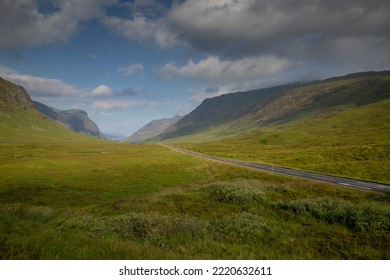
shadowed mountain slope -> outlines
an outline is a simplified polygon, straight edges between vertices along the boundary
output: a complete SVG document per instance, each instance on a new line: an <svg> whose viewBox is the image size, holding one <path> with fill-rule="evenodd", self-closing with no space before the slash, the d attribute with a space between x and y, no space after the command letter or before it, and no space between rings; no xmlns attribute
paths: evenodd
<svg viewBox="0 0 390 280"><path fill-rule="evenodd" d="M134 143L140 143L147 140L159 135L160 134L164 132L167 128L177 123L181 118L181 116L177 115L171 118L166 118L155 120L154 120L150 122L130 136L124 139L123 142Z"/></svg>
<svg viewBox="0 0 390 280"><path fill-rule="evenodd" d="M104 139L103 135L100 131L97 125L91 120L86 112L82 110L76 109L62 110L52 107L46 105L35 101L32 102L36 110L43 114L54 121L58 122L78 133L84 134L98 138Z"/></svg>
<svg viewBox="0 0 390 280"><path fill-rule="evenodd" d="M273 125L278 125L289 122L302 120L309 117L315 117L322 114L370 104L390 98L390 71L358 73L305 84L296 84L242 92L231 93L204 100L198 107L189 114L185 116L176 124L168 128L158 139L163 140L181 137L189 137L194 134L204 133L227 136Z"/></svg>
<svg viewBox="0 0 390 280"><path fill-rule="evenodd" d="M68 141L81 140L86 141L88 138L79 134L75 133L63 125L53 121L39 112L34 107L34 103L24 88L1 78L0 79L0 143L10 143L44 141L57 141L60 139L63 141ZM57 112L51 112L51 118L57 117L61 120Z"/></svg>

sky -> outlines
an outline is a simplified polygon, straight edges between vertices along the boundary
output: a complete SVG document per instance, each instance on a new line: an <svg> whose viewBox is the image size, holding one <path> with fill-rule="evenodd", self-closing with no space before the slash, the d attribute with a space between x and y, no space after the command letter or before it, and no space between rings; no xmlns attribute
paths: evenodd
<svg viewBox="0 0 390 280"><path fill-rule="evenodd" d="M128 136L151 120L188 114L205 99L227 93L267 87L299 81L310 81L364 71L390 70L390 0L225 0L170 0L0 0L0 76L25 87L32 99L60 109L78 108L85 110L98 125L101 131L121 133Z"/></svg>

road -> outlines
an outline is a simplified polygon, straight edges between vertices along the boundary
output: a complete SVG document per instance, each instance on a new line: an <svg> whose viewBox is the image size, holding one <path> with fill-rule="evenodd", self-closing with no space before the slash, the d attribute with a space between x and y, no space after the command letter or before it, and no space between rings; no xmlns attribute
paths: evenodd
<svg viewBox="0 0 390 280"><path fill-rule="evenodd" d="M182 149L177 147L169 146L164 144L160 144L160 145L173 150L183 153L224 163L227 163L266 171L308 179L332 183L340 185L347 187L379 192L383 193L390 192L390 185L379 183L358 180L339 177L332 176L297 170L281 167L250 162L247 162L224 158L216 157L190 151Z"/></svg>

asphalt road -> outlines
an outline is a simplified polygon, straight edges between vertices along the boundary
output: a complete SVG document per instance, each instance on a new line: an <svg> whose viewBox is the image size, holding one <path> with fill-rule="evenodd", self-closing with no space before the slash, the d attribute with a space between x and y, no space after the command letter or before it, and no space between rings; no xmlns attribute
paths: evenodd
<svg viewBox="0 0 390 280"><path fill-rule="evenodd" d="M347 187L379 192L385 193L386 192L390 192L390 185L379 183L363 181L345 178L326 175L309 172L302 171L286 168L256 163L240 161L236 160L206 155L194 152L171 146L160 144L165 147L171 149L187 154L216 161L221 162L253 168L261 170L264 170L276 173L298 177L319 181L327 182L336 184L341 185Z"/></svg>

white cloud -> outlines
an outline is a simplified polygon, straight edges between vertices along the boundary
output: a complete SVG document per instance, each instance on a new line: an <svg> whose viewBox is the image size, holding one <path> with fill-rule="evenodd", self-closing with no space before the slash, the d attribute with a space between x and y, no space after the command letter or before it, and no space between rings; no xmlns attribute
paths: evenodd
<svg viewBox="0 0 390 280"><path fill-rule="evenodd" d="M114 93L112 89L107 86L103 84L97 87L91 92L92 96L98 96L96 97L106 96L110 96L114 95Z"/></svg>
<svg viewBox="0 0 390 280"><path fill-rule="evenodd" d="M132 19L125 19L113 16L106 16L102 19L105 26L117 32L129 40L136 40L140 41L153 40L155 43L164 48L169 48L174 46L177 42L175 35L168 30L163 20L151 20L141 15L137 15Z"/></svg>
<svg viewBox="0 0 390 280"><path fill-rule="evenodd" d="M169 104L165 102L156 101L138 100L129 100L127 101L96 101L92 103L91 108L98 110L112 111L119 110L133 109L144 108L142 109L153 107Z"/></svg>
<svg viewBox="0 0 390 280"><path fill-rule="evenodd" d="M68 40L75 31L80 22L90 20L102 16L104 11L104 6L113 2L113 0L108 1L104 0L58 0L51 3L53 7L52 12L44 14L39 11L39 1L33 0L6 0L0 2L0 48L16 48L32 46L54 42L63 42ZM47 3L40 5L48 5Z"/></svg>
<svg viewBox="0 0 390 280"><path fill-rule="evenodd" d="M141 64L133 64L127 67L119 68L118 70L122 75L127 76L131 76L135 74L137 72L142 72L144 70L144 66Z"/></svg>
<svg viewBox="0 0 390 280"><path fill-rule="evenodd" d="M89 89L81 89L74 85L68 84L61 80L23 74L13 69L8 68L0 65L0 76L8 80L24 87L29 94L33 97L45 98L52 97L70 97L85 98L89 99L90 96L95 97L101 97L114 96L115 92L108 86L103 84L98 86L93 90ZM130 91L130 89L126 89L125 92Z"/></svg>
<svg viewBox="0 0 390 280"><path fill-rule="evenodd" d="M70 85L58 79L51 79L43 77L33 76L20 73L14 70L0 65L0 76L15 83L24 87L27 91L30 94L34 97L43 97L66 96L80 96L84 95L88 93L88 89L80 89L73 85Z"/></svg>
<svg viewBox="0 0 390 280"><path fill-rule="evenodd" d="M270 56L249 57L237 60L221 60L215 56L210 56L196 63L191 60L184 66L177 66L171 63L167 64L159 70L159 73L163 79L170 79L177 76L204 82L224 82L231 83L249 81L278 73L286 69L290 65L289 60Z"/></svg>

